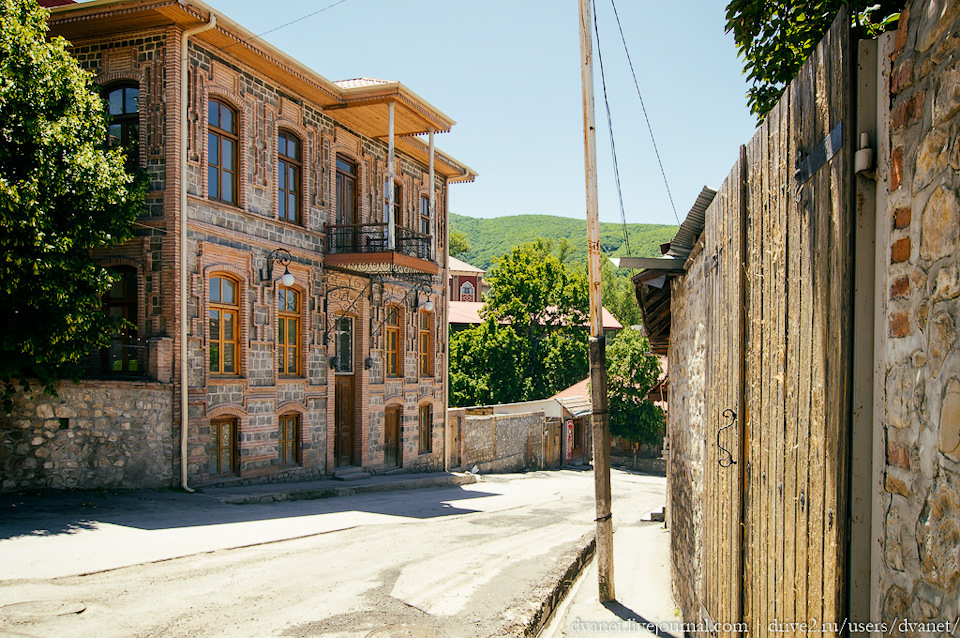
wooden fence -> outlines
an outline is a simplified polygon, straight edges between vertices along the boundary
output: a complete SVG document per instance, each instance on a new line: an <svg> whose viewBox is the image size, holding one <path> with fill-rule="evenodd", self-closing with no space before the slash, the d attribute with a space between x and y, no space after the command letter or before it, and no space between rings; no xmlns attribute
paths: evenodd
<svg viewBox="0 0 960 638"><path fill-rule="evenodd" d="M704 478L704 583L702 616L719 624L718 635L735 635L728 623L745 622L751 635L767 635L773 623L808 622L812 634L843 621L845 588L845 540L852 289L852 159L853 154L852 61L848 13L843 11L793 83L746 147L707 212L703 239L709 300L706 405L706 458ZM784 635L804 634L795 628Z"/></svg>

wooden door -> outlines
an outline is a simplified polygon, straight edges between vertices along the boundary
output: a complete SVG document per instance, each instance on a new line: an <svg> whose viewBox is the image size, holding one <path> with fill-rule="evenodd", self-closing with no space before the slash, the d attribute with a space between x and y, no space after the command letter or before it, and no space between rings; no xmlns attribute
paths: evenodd
<svg viewBox="0 0 960 638"><path fill-rule="evenodd" d="M384 465L387 467L399 467L402 462L402 458L400 454L400 409L396 407L391 407L386 409L385 416L384 439Z"/></svg>
<svg viewBox="0 0 960 638"><path fill-rule="evenodd" d="M335 391L335 465L339 467L353 464L354 435L355 425L355 393L355 376L339 374L336 376Z"/></svg>

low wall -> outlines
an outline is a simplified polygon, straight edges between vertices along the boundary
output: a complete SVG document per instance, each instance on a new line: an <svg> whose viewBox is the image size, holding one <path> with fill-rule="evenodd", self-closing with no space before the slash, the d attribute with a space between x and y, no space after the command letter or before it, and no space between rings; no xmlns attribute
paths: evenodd
<svg viewBox="0 0 960 638"><path fill-rule="evenodd" d="M469 470L477 467L481 473L507 473L542 467L541 440L546 422L546 418L542 412L513 415L467 416L464 422L463 435L462 468Z"/></svg>
<svg viewBox="0 0 960 638"><path fill-rule="evenodd" d="M99 380L62 383L55 397L38 391L29 395L17 392L12 413L0 413L0 492L49 488L61 489L132 488L171 487L174 480L174 438L172 430L173 390L169 384Z"/></svg>

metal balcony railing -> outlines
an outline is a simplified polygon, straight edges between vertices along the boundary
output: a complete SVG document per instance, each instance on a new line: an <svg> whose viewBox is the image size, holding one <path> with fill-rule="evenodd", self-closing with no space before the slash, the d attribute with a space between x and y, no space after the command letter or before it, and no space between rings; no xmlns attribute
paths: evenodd
<svg viewBox="0 0 960 638"><path fill-rule="evenodd" d="M339 224L326 226L327 242L326 253L332 255L364 253L378 253L388 251L388 228L386 223L373 223L371 224ZM433 261L431 256L432 236L398 226L395 230L395 251L427 261Z"/></svg>

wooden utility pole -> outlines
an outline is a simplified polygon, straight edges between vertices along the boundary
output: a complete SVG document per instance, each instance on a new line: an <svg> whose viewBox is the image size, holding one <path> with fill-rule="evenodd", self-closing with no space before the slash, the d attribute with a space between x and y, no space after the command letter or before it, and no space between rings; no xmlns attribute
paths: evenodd
<svg viewBox="0 0 960 638"><path fill-rule="evenodd" d="M593 73L592 58L592 35L593 21L591 0L580 0L580 32L582 88L584 123L586 191L588 231L588 256L591 334L589 348L591 383L593 448L596 508L596 540L598 567L599 601L610 602L615 600L613 565L613 529L611 507L610 444L605 347L602 318L601 277L601 256L599 246L599 219L597 189Z"/></svg>

